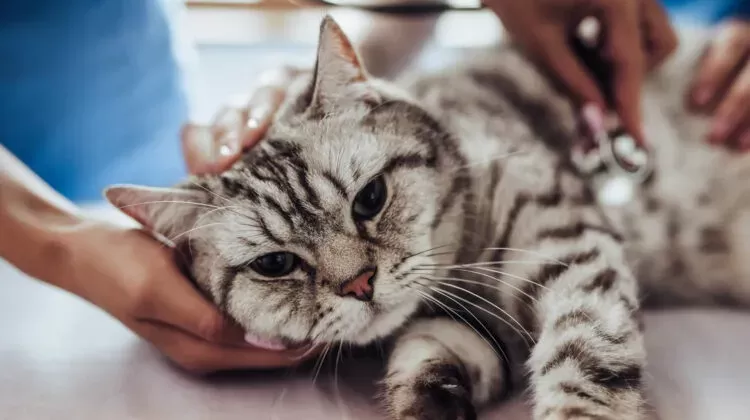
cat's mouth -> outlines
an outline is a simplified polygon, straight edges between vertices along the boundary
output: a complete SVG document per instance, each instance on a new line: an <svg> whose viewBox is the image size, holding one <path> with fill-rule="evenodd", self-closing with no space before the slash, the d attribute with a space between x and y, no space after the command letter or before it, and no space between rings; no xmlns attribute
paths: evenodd
<svg viewBox="0 0 750 420"><path fill-rule="evenodd" d="M246 342L252 346L260 349L272 351L298 350L309 346L311 344L307 341L297 342L279 338L271 338L253 333L247 332L244 337Z"/></svg>

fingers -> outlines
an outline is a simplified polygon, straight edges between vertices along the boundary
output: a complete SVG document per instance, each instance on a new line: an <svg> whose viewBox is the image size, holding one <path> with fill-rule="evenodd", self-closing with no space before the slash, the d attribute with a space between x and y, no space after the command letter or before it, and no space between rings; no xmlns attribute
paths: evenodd
<svg viewBox="0 0 750 420"><path fill-rule="evenodd" d="M234 134L216 136L215 132L210 127L191 124L187 124L183 129L181 135L182 145L188 171L193 174L219 173L232 165L239 158L241 149L238 135Z"/></svg>
<svg viewBox="0 0 750 420"><path fill-rule="evenodd" d="M285 94L286 86L271 85L267 85L259 88L254 92L247 106L247 112L246 129L240 138L242 147L245 149L253 146L262 138L270 125L274 115L283 101Z"/></svg>
<svg viewBox="0 0 750 420"><path fill-rule="evenodd" d="M625 129L635 138L639 145L644 145L641 124L641 118L640 99L645 69L644 54L642 49L639 20L640 18L636 3L627 7L615 7L613 2L611 6L604 6L603 14L606 43L604 53L611 62L613 67L613 94L614 106Z"/></svg>
<svg viewBox="0 0 750 420"><path fill-rule="evenodd" d="M730 84L732 76L747 57L750 47L750 25L737 21L731 21L721 27L711 46L704 57L691 89L689 97L689 104L694 110L710 111L710 107Z"/></svg>
<svg viewBox="0 0 750 420"><path fill-rule="evenodd" d="M717 109L713 119L711 130L709 134L709 142L713 144L725 144L730 141L734 143L732 146L745 150L747 147L747 131L750 131L750 79L750 62L746 61L745 66L737 76L727 94L721 101Z"/></svg>
<svg viewBox="0 0 750 420"><path fill-rule="evenodd" d="M259 349L222 346L199 339L167 326L141 320L134 328L141 336L155 345L162 352L183 369L196 374L204 374L222 371L242 369L273 369L297 365L317 355L317 351L307 348L285 351L271 351Z"/></svg>
<svg viewBox="0 0 750 420"><path fill-rule="evenodd" d="M210 126L203 126L188 124L184 127L181 136L184 153L189 172L194 174L217 173L228 169L241 155L242 151L252 146L263 137L285 96L286 90L301 70L289 67L285 67L264 73L261 77L259 84L247 103L238 107L226 107L218 113Z"/></svg>
<svg viewBox="0 0 750 420"><path fill-rule="evenodd" d="M602 108L606 109L606 104L595 80L592 75L577 58L560 31L540 28L535 38L536 45L532 46L532 50L537 51L538 59L560 80L579 103L593 103Z"/></svg>
<svg viewBox="0 0 750 420"><path fill-rule="evenodd" d="M750 123L743 129L745 130L741 133L737 143L738 145L738 149L742 152L750 152Z"/></svg>
<svg viewBox="0 0 750 420"><path fill-rule="evenodd" d="M667 13L660 1L654 0L647 0L642 2L641 18L642 22L642 37L646 54L646 64L648 69L651 70L657 67L676 50L678 43L678 39Z"/></svg>
<svg viewBox="0 0 750 420"><path fill-rule="evenodd" d="M140 320L147 320L156 323L171 325L202 340L213 343L221 343L226 345L245 346L243 330L221 314L216 307L203 297L188 280L182 276L175 267L166 267L162 269L160 278L143 282L145 289L141 291L137 299L137 307L133 309L133 317Z"/></svg>

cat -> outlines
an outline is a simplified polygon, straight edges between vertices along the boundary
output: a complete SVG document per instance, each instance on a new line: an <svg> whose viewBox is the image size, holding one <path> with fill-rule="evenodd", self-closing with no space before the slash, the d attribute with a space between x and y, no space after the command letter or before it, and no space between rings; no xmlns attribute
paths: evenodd
<svg viewBox="0 0 750 420"><path fill-rule="evenodd" d="M137 221L191 253L190 273L202 291L260 342L282 345L385 342L390 347L382 395L389 417L400 420L475 419L481 407L528 385L535 420L607 419L632 420L644 418L644 347L640 311L643 305L692 304L745 304L750 302L750 166L748 157L702 144L708 122L684 110L682 96L706 38L690 40L645 83L643 106L646 138L650 139L656 169L625 204L608 204L597 195L606 188L606 175L585 177L571 163L568 151L576 138L576 109L539 69L513 47L504 47L451 69L392 84L369 76L352 44L330 16L322 22L315 70L295 83L264 140L224 174L193 177L172 189L121 185L105 190L108 200Z"/></svg>

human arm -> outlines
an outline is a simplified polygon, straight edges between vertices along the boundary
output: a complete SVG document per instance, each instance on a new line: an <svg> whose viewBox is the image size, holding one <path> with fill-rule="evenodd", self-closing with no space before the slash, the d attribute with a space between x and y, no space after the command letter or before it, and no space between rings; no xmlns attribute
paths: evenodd
<svg viewBox="0 0 750 420"><path fill-rule="evenodd" d="M71 203L54 191L7 150L0 145L0 257L30 276L82 297L109 313L137 334L147 340L178 365L190 371L199 372L244 368L273 368L299 363L302 351L272 352L251 348L243 343L243 331L224 318L192 285L178 270L172 251L141 230L123 228L95 221L86 217Z"/></svg>

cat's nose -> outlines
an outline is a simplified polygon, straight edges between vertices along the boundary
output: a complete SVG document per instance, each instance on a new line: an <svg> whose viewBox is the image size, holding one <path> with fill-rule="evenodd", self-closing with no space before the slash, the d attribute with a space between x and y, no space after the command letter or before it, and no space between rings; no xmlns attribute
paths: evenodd
<svg viewBox="0 0 750 420"><path fill-rule="evenodd" d="M371 301L374 293L374 288L375 270L368 270L347 281L340 285L339 289L337 292L338 295L344 297L350 296L362 301L367 302Z"/></svg>

